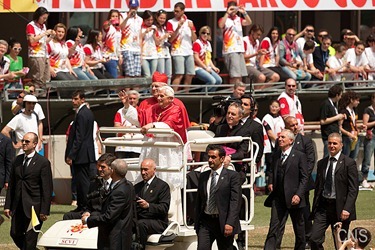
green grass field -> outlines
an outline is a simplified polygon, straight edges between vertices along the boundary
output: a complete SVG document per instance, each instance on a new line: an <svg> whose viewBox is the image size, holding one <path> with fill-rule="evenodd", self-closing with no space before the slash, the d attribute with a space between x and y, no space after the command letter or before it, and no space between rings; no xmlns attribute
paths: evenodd
<svg viewBox="0 0 375 250"><path fill-rule="evenodd" d="M263 245L267 234L270 216L270 208L265 208L263 205L266 196L259 196L255 198L255 215L252 223L255 227L255 230L249 232L249 249L252 250L263 249ZM359 225L368 228L374 237L375 233L375 211L374 207L375 201L375 191L360 191L357 202L357 218L359 219L351 224L351 228ZM75 207L64 205L53 205L51 208L51 215L47 221L43 225L42 231L46 231L49 227L57 221L62 219L64 213L74 208ZM13 243L9 235L10 224L10 220L6 219L2 226L0 226L0 249L17 249ZM291 224L289 219L283 239L282 249L293 249L294 243L294 235ZM333 249L333 244L330 230L327 230L326 239L326 244L325 242L326 249ZM373 241L370 245L374 248L375 244ZM1 207L0 212L3 215L3 210Z"/></svg>

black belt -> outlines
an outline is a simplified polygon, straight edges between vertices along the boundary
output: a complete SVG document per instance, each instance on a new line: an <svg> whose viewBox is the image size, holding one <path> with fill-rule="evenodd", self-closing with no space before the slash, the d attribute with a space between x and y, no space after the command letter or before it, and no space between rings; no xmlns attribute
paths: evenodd
<svg viewBox="0 0 375 250"><path fill-rule="evenodd" d="M322 198L322 201L328 204L336 204L336 199L326 198L324 196L320 197Z"/></svg>
<svg viewBox="0 0 375 250"><path fill-rule="evenodd" d="M219 218L219 214L208 214L204 213L204 215L210 218Z"/></svg>

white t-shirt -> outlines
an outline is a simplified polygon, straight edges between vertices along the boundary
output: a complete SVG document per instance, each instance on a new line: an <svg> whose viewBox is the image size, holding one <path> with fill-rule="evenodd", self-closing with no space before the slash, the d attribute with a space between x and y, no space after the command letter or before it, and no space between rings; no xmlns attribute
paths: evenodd
<svg viewBox="0 0 375 250"><path fill-rule="evenodd" d="M352 48L348 49L345 55L345 58L346 62L350 62L350 65L357 67L364 66L369 64L368 60L364 52L360 55L356 55L355 50L355 48Z"/></svg>
<svg viewBox="0 0 375 250"><path fill-rule="evenodd" d="M127 21L126 25L121 31L120 51L124 51L141 52L141 42L140 38L141 28L143 21L143 20L140 16L136 15L134 17L130 17ZM124 20L128 15L128 13L121 13L121 14Z"/></svg>
<svg viewBox="0 0 375 250"><path fill-rule="evenodd" d="M367 47L364 52L366 56L369 63L368 64L371 69L375 69L375 52L371 47Z"/></svg>
<svg viewBox="0 0 375 250"><path fill-rule="evenodd" d="M154 38L154 33L156 29L156 27L157 26L153 25L150 27L154 29L146 33L143 38L142 45L142 58L145 59L157 59L158 57L157 49L156 44ZM141 32L144 33L148 28L149 27L143 26Z"/></svg>
<svg viewBox="0 0 375 250"><path fill-rule="evenodd" d="M249 36L245 36L247 37L243 37L245 51L245 55L251 55L257 53L257 52L259 48L259 40L256 40L255 45L252 44L250 40ZM250 58L246 60L245 59L246 65L247 66L257 67L256 66L256 62L257 56L254 56Z"/></svg>
<svg viewBox="0 0 375 250"><path fill-rule="evenodd" d="M184 23L180 28L178 32L178 34L172 43L171 51L171 55L174 56L186 56L193 55L192 44L192 32L196 30L194 26L192 31L189 26L189 22L193 22L191 20L187 19L186 19ZM177 29L179 21L175 18L168 20L167 25L167 31L169 32L173 32Z"/></svg>
<svg viewBox="0 0 375 250"><path fill-rule="evenodd" d="M262 49L266 49L269 53L265 55L264 54L264 59L262 67L266 68L271 67L275 67L276 65L276 55L278 55L278 43L273 46L271 41L269 37L265 37L262 41L260 45L261 50Z"/></svg>
<svg viewBox="0 0 375 250"><path fill-rule="evenodd" d="M169 42L168 41L167 37L165 40L161 42L161 44L157 46L158 57L161 58L171 58L170 52L169 49L170 48L165 45L165 42ZM156 32L156 36L157 38L165 36L165 35L167 32L165 28L164 27L160 29L157 29Z"/></svg>
<svg viewBox="0 0 375 250"><path fill-rule="evenodd" d="M45 116L43 110L40 104L38 103L36 103L34 109L34 111L38 116L39 121L43 121L41 120L45 119ZM17 103L16 100L12 102L11 109L12 110L16 107Z"/></svg>
<svg viewBox="0 0 375 250"><path fill-rule="evenodd" d="M68 52L69 54L68 48L65 43L55 42L52 40L47 44L47 48L50 60L50 65L56 73L61 72L69 72L68 63L69 59L68 58Z"/></svg>
<svg viewBox="0 0 375 250"><path fill-rule="evenodd" d="M304 37L301 37L297 39L296 42L298 46L301 50L302 52L306 41ZM311 54L307 55L306 56L306 60L307 64L312 64L313 62L313 55ZM317 46L316 42L314 40L315 46L315 47Z"/></svg>
<svg viewBox="0 0 375 250"><path fill-rule="evenodd" d="M267 114L263 117L262 124L265 129L265 126L269 125L273 133L277 135L284 129L285 125L282 117L281 116L273 117L272 115L268 114ZM275 142L273 142L270 140L273 147L275 147ZM271 148L268 149L270 153L271 152ZM267 134L267 131L266 132Z"/></svg>
<svg viewBox="0 0 375 250"><path fill-rule="evenodd" d="M47 51L46 42L47 36L43 36L38 42L31 44L29 41L28 46L28 56L31 57L47 57ZM41 25L36 23L32 20L26 27L26 32L28 36L37 36L46 31L46 26L45 24Z"/></svg>
<svg viewBox="0 0 375 250"><path fill-rule="evenodd" d="M223 30L223 54L233 53L240 52L244 52L243 38L242 25L242 20L244 20L237 15L233 18L228 17L225 23Z"/></svg>

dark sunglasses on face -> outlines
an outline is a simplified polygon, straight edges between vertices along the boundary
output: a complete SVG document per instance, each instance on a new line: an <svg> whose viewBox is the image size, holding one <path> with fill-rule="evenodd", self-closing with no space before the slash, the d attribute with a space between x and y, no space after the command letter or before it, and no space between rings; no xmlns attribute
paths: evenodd
<svg viewBox="0 0 375 250"><path fill-rule="evenodd" d="M27 144L28 144L32 141L28 140L22 139L21 142Z"/></svg>
<svg viewBox="0 0 375 250"><path fill-rule="evenodd" d="M205 35L207 35L205 34L209 35L211 34L207 32L203 32L200 34Z"/></svg>

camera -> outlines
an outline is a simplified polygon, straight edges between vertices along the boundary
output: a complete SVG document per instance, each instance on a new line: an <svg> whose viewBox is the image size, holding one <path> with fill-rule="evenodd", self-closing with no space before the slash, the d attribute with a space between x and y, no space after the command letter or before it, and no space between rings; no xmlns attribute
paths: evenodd
<svg viewBox="0 0 375 250"><path fill-rule="evenodd" d="M105 180L101 177L97 176L94 181L96 182L97 189L92 192L88 194L87 195L87 199L94 199L98 198L103 199L109 194L109 189L108 192L105 188L105 184L104 186Z"/></svg>
<svg viewBox="0 0 375 250"><path fill-rule="evenodd" d="M229 105L234 102L239 102L239 100L237 99L232 98L223 96L213 96L213 98L211 98L215 101L219 101L212 104L213 108L213 115L217 117L225 117L228 109Z"/></svg>

